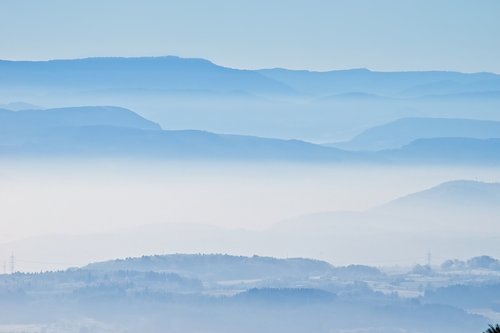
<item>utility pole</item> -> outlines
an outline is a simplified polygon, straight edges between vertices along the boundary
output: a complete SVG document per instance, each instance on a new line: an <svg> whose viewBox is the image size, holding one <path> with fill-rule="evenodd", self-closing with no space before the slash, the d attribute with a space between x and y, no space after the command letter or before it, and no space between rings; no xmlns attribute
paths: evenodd
<svg viewBox="0 0 500 333"><path fill-rule="evenodd" d="M10 270L11 274L14 274L15 270L15 258L13 252L10 257Z"/></svg>

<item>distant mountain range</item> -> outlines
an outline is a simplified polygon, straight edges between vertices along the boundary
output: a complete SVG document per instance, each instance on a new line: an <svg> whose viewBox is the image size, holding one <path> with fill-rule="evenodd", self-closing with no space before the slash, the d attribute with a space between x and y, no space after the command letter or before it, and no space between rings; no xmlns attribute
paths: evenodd
<svg viewBox="0 0 500 333"><path fill-rule="evenodd" d="M437 138L433 139L418 139L399 149L380 151L377 155L386 157L392 161L409 165L414 164L440 164L457 165L464 164L468 165L489 164L496 164L499 162L500 150L500 138L488 139L454 138Z"/></svg>
<svg viewBox="0 0 500 333"><path fill-rule="evenodd" d="M456 211L469 210L474 213L483 210L489 211L492 215L496 215L500 214L494 207L500 207L500 183L486 183L477 181L465 180L457 180L443 183L435 187L399 198L375 209L375 210L388 212L391 211L397 211L401 213L417 209L427 210L432 208L433 214L437 208L445 212L452 209Z"/></svg>
<svg viewBox="0 0 500 333"><path fill-rule="evenodd" d="M66 91L85 90L125 90L129 89L150 90L241 92L265 94L303 94L321 96L358 92L388 96L419 96L423 95L469 93L488 91L500 91L500 76L492 73L467 73L436 71L408 72L376 72L365 69L337 70L321 72L282 69L242 70L223 67L204 59L184 58L173 56L163 57L115 58L92 58L65 60L35 61L14 61L0 60L0 87L16 88L23 87L35 88L41 91L54 91L54 89Z"/></svg>
<svg viewBox="0 0 500 333"><path fill-rule="evenodd" d="M228 159L254 159L310 161L340 161L345 158L352 160L359 159L356 154L296 140L283 140L234 135L220 135L208 132L191 130L177 131L162 131L160 126L143 118L129 110L115 107L78 107L56 109L15 111L0 110L0 154L4 156L70 156L74 157L101 156L113 157L122 156L169 158Z"/></svg>
<svg viewBox="0 0 500 333"><path fill-rule="evenodd" d="M465 257L486 251L495 251L495 241L500 236L497 226L500 215L500 184L491 184L472 181L455 181L442 184L435 187L362 212L323 212L295 218L275 225L272 231L276 238L281 240L281 246L290 250L301 246L296 244L309 244L300 250L310 256L328 259L335 263L335 256L342 256L341 252L348 248L349 256L357 257L361 263L372 262L388 263L403 262L412 258L422 258L422 254L431 251L440 255Z"/></svg>
<svg viewBox="0 0 500 333"><path fill-rule="evenodd" d="M127 58L93 58L69 60L34 61L0 61L0 71L3 75L0 79L0 87L12 89L21 88L45 92L58 91L128 91L132 89L159 91L163 90L184 91L244 92L275 93L293 93L292 89L282 83L267 77L256 71L234 69L218 66L204 59L190 59L171 56L161 57Z"/></svg>
<svg viewBox="0 0 500 333"><path fill-rule="evenodd" d="M79 158L98 157L124 157L143 158L277 161L347 163L465 164L483 164L492 165L500 163L500 139L440 138L418 139L403 147L375 152L350 151L297 140L286 140L237 135L226 135L194 130L165 131L157 124L142 117L127 109L116 107L102 107L95 106L52 109L11 111L0 109L0 157L13 157L34 156L47 158L55 156L67 156ZM392 123L387 131L375 129L352 141L364 143L369 146L370 142L377 142L377 135L386 138L386 145L392 145L423 135L438 135L438 129L431 130L423 125L412 134L405 130L407 121L413 124L414 120L402 120L403 127ZM449 124L448 133L484 137L495 136L498 125L496 122L483 122L459 120L437 120ZM425 124L432 123L435 120L418 119L414 122Z"/></svg>
<svg viewBox="0 0 500 333"><path fill-rule="evenodd" d="M420 72L377 72L364 69L343 70L323 72L301 71L282 69L242 70L223 67L202 59L189 59L169 56L165 57L123 58L97 58L43 61L0 61L0 102L8 109L21 110L23 105L38 105L50 107L60 107L68 105L117 105L137 111L143 116L160 124L163 128L175 130L190 129L205 130L210 132L322 142L344 141L369 128L404 117L462 118L500 121L498 110L500 106L500 76L492 73L463 73L434 71Z"/></svg>
<svg viewBox="0 0 500 333"><path fill-rule="evenodd" d="M492 73L478 73L468 74L455 72L435 71L407 72L378 72L365 69L339 70L335 71L319 72L300 70L277 69L262 69L259 72L268 77L286 84L295 90L311 94L319 94L323 95L340 94L354 92L362 92L370 94L399 97L408 97L423 96L431 94L444 94L470 92L489 90L500 90L500 76Z"/></svg>
<svg viewBox="0 0 500 333"><path fill-rule="evenodd" d="M468 257L481 253L489 253L495 256L500 256L497 243L500 236L497 226L500 218L500 184L471 181L452 181L395 200L384 205L361 212L325 212L303 216L284 221L264 230L229 229L198 224L176 224L152 225L93 235L67 235L38 237L4 244L0 244L0 251L7 253L15 252L17 256L39 262L46 262L49 257L54 262L68 262L70 257L74 266L88 262L113 258L163 253L228 253L248 255L256 254L265 255L320 258L336 264L346 250L349 258L358 258L354 262L367 264L409 262L430 250L446 257ZM225 270L222 259L214 257L196 257L192 260L174 256L156 259L137 261L129 260L106 263L104 268L126 270L131 266L143 265L145 269L174 270L180 274L185 274L185 264L193 265L199 274L210 275L205 264L222 265L220 270ZM301 270L329 270L323 263L288 260L277 266L291 274L300 274ZM251 266L264 268L270 262L264 258L253 258ZM238 265L246 263L246 259L238 258L229 260L231 264ZM251 272L247 272L244 278L251 278ZM372 274L363 271L359 269L358 274Z"/></svg>
<svg viewBox="0 0 500 333"><path fill-rule="evenodd" d="M124 108L108 106L90 106L88 107L78 107L35 110L30 109L26 110L13 111L0 109L0 124L2 133L9 130L22 131L26 131L30 130L37 131L43 129L54 130L71 127L76 128L98 126L126 127L144 130L161 130L159 125L140 116L136 113Z"/></svg>
<svg viewBox="0 0 500 333"><path fill-rule="evenodd" d="M467 119L435 118L403 118L392 122L366 130L349 141L340 143L328 144L331 146L351 150L368 150L373 151L378 150L399 148L409 144L413 141L421 139L452 138L460 138L481 139L500 138L500 122L494 121Z"/></svg>
<svg viewBox="0 0 500 333"><path fill-rule="evenodd" d="M11 103L4 104L0 104L0 109L4 109L12 111L29 110L43 109L42 107L28 103L20 102L9 102Z"/></svg>

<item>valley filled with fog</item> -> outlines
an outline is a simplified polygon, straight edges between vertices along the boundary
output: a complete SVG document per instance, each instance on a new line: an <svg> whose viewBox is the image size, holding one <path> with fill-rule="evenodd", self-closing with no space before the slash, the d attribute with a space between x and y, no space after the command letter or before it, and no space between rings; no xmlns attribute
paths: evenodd
<svg viewBox="0 0 500 333"><path fill-rule="evenodd" d="M44 61L0 61L0 207L0 332L355 332L475 332L500 319L500 228L500 115L500 76L494 73L426 72L379 72L361 69L320 72L279 69L241 70L221 66L205 60L171 57L99 58Z"/></svg>
<svg viewBox="0 0 500 333"><path fill-rule="evenodd" d="M419 263L429 250L437 257L444 260L455 251L460 257L478 255L484 238L469 241L471 247L464 249L461 244L455 248L447 242L444 250L434 238L446 241L441 229L448 228L458 237L468 238L482 226L492 237L491 223L495 224L497 216L480 216L497 212L498 192L489 199L487 190L470 193L460 186L440 195L441 202L424 203L422 207L405 207L400 221L380 216L372 217L380 227L400 231L413 238L419 229L423 236L410 247L404 241L388 251L360 247L357 251L339 252L340 244L319 244L315 235L326 227L312 223L319 218L315 214L333 214L322 218L324 223L330 222L338 240L350 241L351 235L356 235L357 242L369 244L374 236L369 226L376 224L366 217L366 227L355 216L341 216L342 213L365 214L400 197L432 188L446 182L463 179L490 183L499 181L500 175L497 168L427 166L423 167L371 166L350 166L278 163L245 163L134 161L124 159L91 161L20 161L4 163L0 172L2 208L0 215L4 232L1 236L2 258L6 263L11 252L16 253L19 260L18 267L36 271L49 268L63 268L69 265L46 265L42 263L59 262L80 265L91 261L146 254L178 252L196 253L207 252L285 256L305 256L328 260L333 263L393 264L408 265ZM285 241L279 233L264 242L251 242L256 232L265 234L293 220L302 220L312 236L296 239L298 245ZM122 246L109 248L100 241L98 250L82 250L89 244L91 248L102 235L125 234L131 237L142 230L145 236L127 245L125 240L113 239ZM77 249L72 242L46 253L43 237L88 237ZM165 229L164 241L151 242L147 237L158 238L155 229ZM470 213L466 222L463 212L452 206L466 203ZM210 232L201 232L207 239L200 238L196 230L208 228ZM227 234L227 245L218 239ZM437 216L442 226L431 223ZM483 207L481 200L494 200L488 203ZM441 216L435 209L447 212Z"/></svg>

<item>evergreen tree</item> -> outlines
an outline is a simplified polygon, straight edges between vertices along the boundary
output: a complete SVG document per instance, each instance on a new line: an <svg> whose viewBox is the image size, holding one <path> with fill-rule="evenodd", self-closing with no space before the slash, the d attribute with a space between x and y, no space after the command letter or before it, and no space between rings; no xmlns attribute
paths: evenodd
<svg viewBox="0 0 500 333"><path fill-rule="evenodd" d="M489 327L484 333L500 333L500 325L498 324L497 324L494 326L490 324Z"/></svg>

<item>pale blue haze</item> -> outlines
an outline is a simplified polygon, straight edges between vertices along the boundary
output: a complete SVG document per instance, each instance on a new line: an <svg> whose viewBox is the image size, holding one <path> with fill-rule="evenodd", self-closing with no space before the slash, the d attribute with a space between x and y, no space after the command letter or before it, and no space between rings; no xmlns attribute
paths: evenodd
<svg viewBox="0 0 500 333"><path fill-rule="evenodd" d="M322 333L500 333L500 326L487 332L488 324L500 321L500 119L500 0L342 0L225 0L171 1L149 0L5 0L0 2L0 332L105 333L113 332Z"/></svg>

